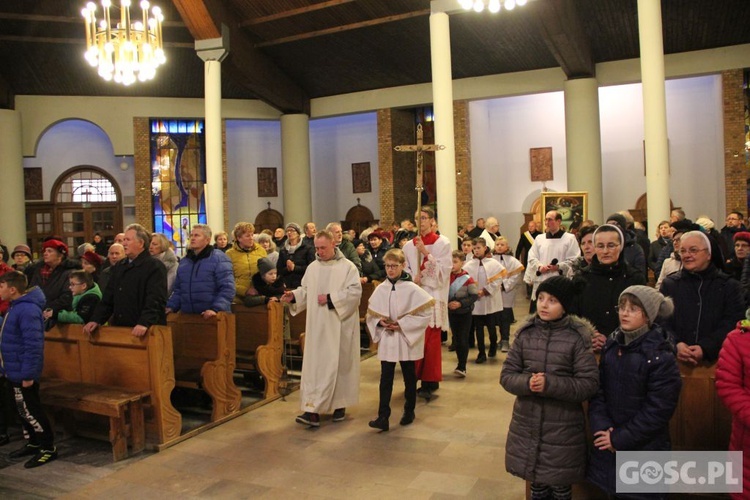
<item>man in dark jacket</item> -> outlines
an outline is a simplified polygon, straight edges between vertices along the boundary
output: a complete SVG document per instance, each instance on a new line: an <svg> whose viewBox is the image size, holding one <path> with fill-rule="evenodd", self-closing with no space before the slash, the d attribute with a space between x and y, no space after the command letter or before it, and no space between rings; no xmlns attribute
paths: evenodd
<svg viewBox="0 0 750 500"><path fill-rule="evenodd" d="M188 314L200 314L206 319L213 317L220 311L230 312L235 293L235 285L232 262L226 254L210 245L212 232L209 226L204 224L196 224L191 228L189 249L185 258L181 259L174 284L172 294L167 303L167 313L181 311Z"/></svg>
<svg viewBox="0 0 750 500"><path fill-rule="evenodd" d="M352 242L347 239L343 238L343 233L341 225L336 222L331 222L326 226L326 230L330 232L333 236L335 245L349 261L353 263L362 277L362 266L361 261Z"/></svg>
<svg viewBox="0 0 750 500"><path fill-rule="evenodd" d="M726 336L744 316L745 306L740 284L735 280L718 270L711 261L711 245L707 236L699 231L691 231L682 235L681 240L680 254L683 265L683 270L665 278L660 291L666 296L672 297L675 307L673 316L665 325L672 333L676 344L678 361L694 366L704 361L710 363L716 361L723 341Z"/></svg>
<svg viewBox="0 0 750 500"><path fill-rule="evenodd" d="M144 336L151 325L166 325L165 313L167 285L166 267L160 261L149 254L148 249L151 238L150 233L139 224L132 224L126 228L123 246L127 257L116 264L112 272L112 276L101 301L95 311L91 321L84 326L84 332L91 334L102 324L109 322L113 326L133 326L132 335L138 337Z"/></svg>
<svg viewBox="0 0 750 500"><path fill-rule="evenodd" d="M735 211L729 213L727 217L725 226L721 229L720 234L724 241L727 253L724 257L727 262L734 254L734 234L741 231L747 231L743 223L744 215L740 212Z"/></svg>

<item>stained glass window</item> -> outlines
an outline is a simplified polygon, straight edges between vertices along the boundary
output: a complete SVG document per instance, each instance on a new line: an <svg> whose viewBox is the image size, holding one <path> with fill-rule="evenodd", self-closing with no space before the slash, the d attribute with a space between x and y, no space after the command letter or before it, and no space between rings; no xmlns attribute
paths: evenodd
<svg viewBox="0 0 750 500"><path fill-rule="evenodd" d="M151 183L155 232L162 233L173 242L177 256L184 256L188 248L190 228L197 223L206 223L206 205L204 188L206 180L204 123L200 120L177 120L155 119L151 121L150 145L151 151L152 179Z"/></svg>

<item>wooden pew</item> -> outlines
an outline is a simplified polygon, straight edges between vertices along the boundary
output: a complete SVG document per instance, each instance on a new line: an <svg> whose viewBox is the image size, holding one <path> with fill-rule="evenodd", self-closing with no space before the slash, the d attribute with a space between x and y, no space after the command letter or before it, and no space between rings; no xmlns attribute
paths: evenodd
<svg viewBox="0 0 750 500"><path fill-rule="evenodd" d="M369 351L374 353L377 352L377 343L374 342L367 328L365 320L368 308L369 300L374 291L381 282L377 281L373 281L362 284L362 294L359 306L359 315L361 332L369 337Z"/></svg>
<svg viewBox="0 0 750 500"><path fill-rule="evenodd" d="M670 432L673 450L679 451L696 450L727 450L731 431L731 414L721 401L716 392L715 383L716 364L708 365L703 364L694 367L678 362L683 383L677 408L670 423Z"/></svg>
<svg viewBox="0 0 750 500"><path fill-rule="evenodd" d="M131 335L132 328L118 327L100 327L91 339L82 330L83 325L59 324L45 333L45 360L42 378L74 383L93 384L149 394L144 405L146 441L153 443L164 444L179 437L181 430L181 416L171 404L170 395L175 385L171 330L165 326L152 326L144 337L138 338Z"/></svg>
<svg viewBox="0 0 750 500"><path fill-rule="evenodd" d="M241 400L241 393L234 383L233 375L235 367L236 350L235 315L220 311L214 318L205 319L199 314L170 313L166 320L172 332L176 386L205 391L212 399L212 422L239 411Z"/></svg>
<svg viewBox="0 0 750 500"><path fill-rule="evenodd" d="M279 395L279 381L282 375L282 365L284 306L279 302L269 302L264 306L246 307L241 304L233 304L232 309L236 319L237 340L236 357L236 368L240 370L258 371L265 381L264 398L272 398Z"/></svg>

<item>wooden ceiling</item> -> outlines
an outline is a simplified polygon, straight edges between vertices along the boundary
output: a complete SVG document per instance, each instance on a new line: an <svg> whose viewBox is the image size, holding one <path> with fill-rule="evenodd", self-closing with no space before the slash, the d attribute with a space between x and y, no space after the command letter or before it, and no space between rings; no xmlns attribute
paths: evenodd
<svg viewBox="0 0 750 500"><path fill-rule="evenodd" d="M163 30L168 60L153 81L126 87L103 81L84 60L85 39L81 13L85 0L3 0L0 4L0 107L12 108L15 95L203 97L203 64L194 51L194 40L220 37L222 23L229 28L230 52L222 67L224 98L260 99L285 112L305 112L312 98L430 81L429 0L172 0L152 0L163 9L166 19ZM570 78L592 76L596 63L639 57L636 0L531 0L526 7L494 14L458 13L450 16L452 68L455 79L555 67L561 67ZM750 43L750 0L662 0L664 45L666 54Z"/></svg>

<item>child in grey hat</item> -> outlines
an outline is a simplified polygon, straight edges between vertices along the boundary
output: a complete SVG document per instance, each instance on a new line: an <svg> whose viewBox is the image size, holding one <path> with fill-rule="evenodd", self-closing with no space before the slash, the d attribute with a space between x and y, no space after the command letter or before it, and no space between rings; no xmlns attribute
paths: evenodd
<svg viewBox="0 0 750 500"><path fill-rule="evenodd" d="M594 446L586 478L610 495L616 494L616 451L669 451L671 447L668 424L676 408L681 388L681 379L674 352L674 347L665 331L656 323L657 319L669 317L673 311L673 302L651 287L637 285L626 288L619 297L618 310L620 325L609 338L602 350L599 367L600 389L590 402L589 409L590 427L594 435Z"/></svg>

